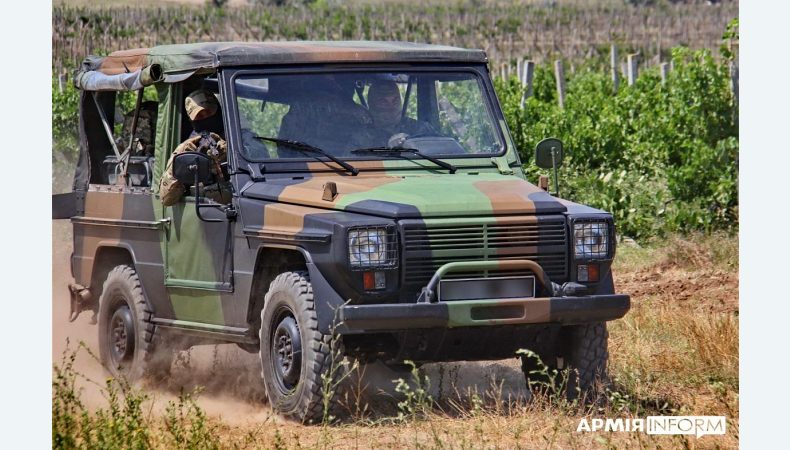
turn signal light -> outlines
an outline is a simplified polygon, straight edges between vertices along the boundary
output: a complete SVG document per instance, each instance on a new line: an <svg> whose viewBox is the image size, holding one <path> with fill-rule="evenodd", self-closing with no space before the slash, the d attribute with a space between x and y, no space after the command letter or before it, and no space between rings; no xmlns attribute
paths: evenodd
<svg viewBox="0 0 790 450"><path fill-rule="evenodd" d="M365 271L367 272L363 272L363 286L365 290L373 290L375 285L374 273L371 271Z"/></svg>
<svg viewBox="0 0 790 450"><path fill-rule="evenodd" d="M386 277L385 272L381 271L364 271L363 274L363 288L366 290L375 290L384 289L386 286Z"/></svg>
<svg viewBox="0 0 790 450"><path fill-rule="evenodd" d="M599 264L586 264L584 265L577 265L577 281L582 282L599 282Z"/></svg>

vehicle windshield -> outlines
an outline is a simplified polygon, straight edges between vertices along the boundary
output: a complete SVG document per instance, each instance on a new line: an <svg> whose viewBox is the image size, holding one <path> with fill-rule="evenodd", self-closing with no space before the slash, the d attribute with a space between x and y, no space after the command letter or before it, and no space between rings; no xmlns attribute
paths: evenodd
<svg viewBox="0 0 790 450"><path fill-rule="evenodd" d="M259 161L275 159L306 158L305 153L275 140L298 141L320 149L331 155L345 159L357 159L397 157L393 154L356 152L352 150L376 147L413 148L426 155L443 157L492 156L501 154L504 148L482 81L476 72L459 71L396 71L253 75L238 76L235 80L235 92L241 130L243 156L248 160Z"/></svg>

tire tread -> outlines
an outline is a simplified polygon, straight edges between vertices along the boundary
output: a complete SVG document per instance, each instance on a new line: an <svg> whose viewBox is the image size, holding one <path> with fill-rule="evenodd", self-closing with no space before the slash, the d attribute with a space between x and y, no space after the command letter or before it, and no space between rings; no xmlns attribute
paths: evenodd
<svg viewBox="0 0 790 450"><path fill-rule="evenodd" d="M273 293L288 289L295 295L297 304L301 305L298 311L293 311L297 318L297 322L304 332L302 345L303 349L309 347L312 351L313 359L307 362L306 366L311 373L302 374L300 382L304 382L305 386L296 404L290 409L278 411L285 416L302 423L320 423L324 417L322 383L321 375L331 368L329 364L332 357L331 352L331 336L321 333L318 328L318 323L312 286L309 280L309 274L305 271L294 271L281 273L271 283L264 299L264 306L261 312L261 328L259 332L262 372L263 377L270 403L275 408L273 397L269 383L266 379L266 362L268 357L264 357L264 352L269 352L268 346L263 344L270 342L265 333L269 332L266 326L267 322L265 316L271 304ZM302 357L307 353L303 351Z"/></svg>

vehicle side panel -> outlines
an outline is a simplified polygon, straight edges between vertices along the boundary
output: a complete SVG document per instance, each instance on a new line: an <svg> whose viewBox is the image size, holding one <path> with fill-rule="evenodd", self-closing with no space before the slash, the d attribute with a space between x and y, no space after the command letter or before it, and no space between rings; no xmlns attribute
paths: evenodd
<svg viewBox="0 0 790 450"><path fill-rule="evenodd" d="M172 310L164 289L163 262L160 240L161 231L164 224L156 219L150 190L141 188L123 188L112 186L99 186L91 185L85 196L83 214L72 217L74 246L71 263L72 273L77 283L99 289L104 280L92 280L97 255L102 247L124 248L128 251L134 263L147 297L157 316L172 316Z"/></svg>

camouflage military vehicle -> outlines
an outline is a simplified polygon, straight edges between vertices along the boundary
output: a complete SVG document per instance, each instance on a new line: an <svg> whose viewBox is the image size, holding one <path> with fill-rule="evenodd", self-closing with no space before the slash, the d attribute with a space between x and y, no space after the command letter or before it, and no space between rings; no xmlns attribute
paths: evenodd
<svg viewBox="0 0 790 450"><path fill-rule="evenodd" d="M98 325L101 358L109 372L134 379L168 369L174 351L198 344L233 343L260 355L263 382L272 406L285 416L302 421L315 421L322 415L321 379L334 359L331 343L348 358L397 366L405 360L424 362L514 358L518 349L531 349L552 367L575 369L571 384L584 392L605 372L608 359L606 321L622 317L630 307L630 296L615 293L610 267L615 253L615 230L611 214L559 198L527 180L493 89L484 51L407 43L345 42L274 42L270 43L204 43L129 50L86 59L74 80L81 93L79 116L80 156L72 191L53 198L53 217L70 219L73 225L71 316L92 310ZM195 89L208 89L219 98L228 153L223 171L232 185L232 203L220 204L201 196L201 187L214 181L205 155L190 151L173 160L174 174L192 189L174 206L162 206L157 187L171 152L192 132L185 110L185 97ZM139 110L145 88L157 98L156 114L134 114L125 140L114 137L118 92L137 91ZM562 158L561 142L548 139L536 148L536 164L556 168ZM135 123L147 130L154 142L134 143Z"/></svg>

